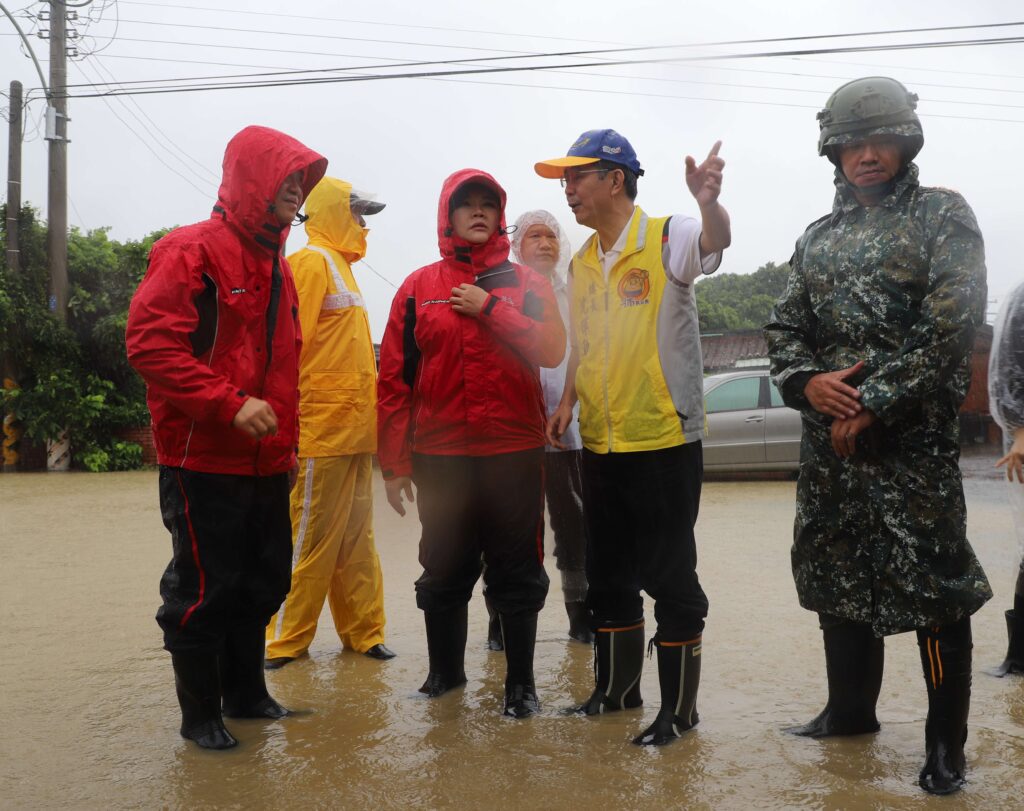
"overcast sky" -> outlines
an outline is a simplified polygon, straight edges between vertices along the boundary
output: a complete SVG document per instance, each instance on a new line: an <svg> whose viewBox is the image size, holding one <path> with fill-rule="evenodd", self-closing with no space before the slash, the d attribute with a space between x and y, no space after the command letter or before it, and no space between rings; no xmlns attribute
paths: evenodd
<svg viewBox="0 0 1024 811"><path fill-rule="evenodd" d="M831 209L832 165L816 154L817 112L837 85L862 75L891 75L919 94L926 144L918 159L923 183L960 190L975 210L986 240L990 300L997 300L1022 280L1021 180L1024 175L1024 44L618 65L447 78L422 78L70 100L69 222L86 230L108 225L117 240L140 238L154 229L204 219L214 199L226 140L247 124L283 129L329 157L331 174L377 194L389 207L370 222L368 264L356 268L378 340L395 288L409 272L436 259L436 200L444 177L468 165L492 172L509 192L509 221L526 209L547 208L566 226L576 248L588 232L574 223L558 184L535 176L533 162L565 153L580 131L611 126L630 138L645 169L637 202L653 215L697 212L682 177L686 154L702 159L717 138L727 165L722 201L732 214L734 239L720 270L747 274L768 261L785 262L804 227ZM1024 26L712 46L704 43L1012 22L1024 18L1018 2L924 0L903 3L725 0L714 3L520 0L514 3L308 1L298 4L227 0L99 0L78 10L81 58L69 61L69 84L248 74L279 70L359 68L358 74L389 74L382 66L401 61L463 60L641 45L681 47L582 57L474 62L472 66L556 65L574 61L676 59L795 50L1024 36ZM44 105L38 100L28 107L22 199L46 211L46 148L39 125ZM38 99L39 80L5 17L0 17L0 90L17 78ZM2 0L10 11L37 12L47 4ZM48 42L32 37L33 46L46 72ZM303 247L302 228L292 230L288 251ZM16 13L27 33L40 26ZM402 70L467 69L465 64Z"/></svg>

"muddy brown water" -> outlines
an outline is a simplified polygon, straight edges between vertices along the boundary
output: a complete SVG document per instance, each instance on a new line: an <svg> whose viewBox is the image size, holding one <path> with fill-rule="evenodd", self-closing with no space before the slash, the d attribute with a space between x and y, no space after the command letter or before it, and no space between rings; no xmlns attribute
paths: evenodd
<svg viewBox="0 0 1024 811"><path fill-rule="evenodd" d="M278 722L228 721L242 745L226 753L208 753L179 738L170 664L154 620L159 576L169 557L169 540L158 515L155 472L117 474L24 474L0 476L0 626L4 643L0 671L0 808L261 808L428 809L683 808L708 809L1024 809L1024 678L998 680L982 673L1005 653L1003 610L1010 605L1017 552L1003 486L991 478L967 479L970 536L997 594L975 617L975 676L968 754L970 783L958 797L933 799L915 786L922 759L926 696L913 634L888 638L878 735L818 742L793 738L780 728L815 716L824 702L824 662L815 617L798 607L788 565L795 485L790 481L722 481L706 483L698 527L701 577L712 603L705 638L698 729L664 749L640 748L628 743L655 714L659 703L655 662L647 662L642 680L645 707L591 719L561 716L559 710L588 696L592 682L592 651L567 640L556 572L549 558L553 587L540 621L535 669L544 712L521 722L500 716L503 654L485 651L485 613L478 595L472 604L466 688L432 701L415 693L427 669L421 613L415 608L417 521L392 514L377 484L377 541L385 572L388 641L399 657L384 664L340 650L327 613L309 656L267 676L276 698L304 713Z"/></svg>

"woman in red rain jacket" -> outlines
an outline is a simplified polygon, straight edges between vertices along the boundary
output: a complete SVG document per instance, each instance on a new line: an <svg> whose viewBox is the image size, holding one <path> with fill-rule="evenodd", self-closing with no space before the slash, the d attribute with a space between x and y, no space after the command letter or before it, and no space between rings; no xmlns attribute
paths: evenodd
<svg viewBox="0 0 1024 811"><path fill-rule="evenodd" d="M412 501L412 484L416 486L422 531L419 556L424 572L416 582L417 604L425 613L430 672L420 691L434 697L466 682L464 667L468 604L484 558L487 592L501 618L507 665L504 713L524 718L539 710L533 675L533 656L538 614L545 600L549 581L543 567L543 495L542 476L545 412L537 367L556 367L564 355L565 333L549 281L527 268L508 261L510 244L505 231L505 192L490 174L466 168L450 176L443 185L438 211L438 238L442 259L410 274L396 294L382 343L378 399L378 452L390 505L404 516L403 493Z"/></svg>

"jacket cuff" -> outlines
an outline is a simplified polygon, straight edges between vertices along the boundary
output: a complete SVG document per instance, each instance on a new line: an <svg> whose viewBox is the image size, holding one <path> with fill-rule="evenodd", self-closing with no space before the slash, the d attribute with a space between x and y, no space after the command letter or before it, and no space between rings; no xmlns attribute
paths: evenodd
<svg viewBox="0 0 1024 811"><path fill-rule="evenodd" d="M238 412L249 396L244 390L232 388L229 394L223 399L218 407L215 417L217 421L225 424L230 425Z"/></svg>
<svg viewBox="0 0 1024 811"><path fill-rule="evenodd" d="M385 481L403 477L411 477L412 473L412 467L411 460L393 462L385 467L382 463L382 476Z"/></svg>

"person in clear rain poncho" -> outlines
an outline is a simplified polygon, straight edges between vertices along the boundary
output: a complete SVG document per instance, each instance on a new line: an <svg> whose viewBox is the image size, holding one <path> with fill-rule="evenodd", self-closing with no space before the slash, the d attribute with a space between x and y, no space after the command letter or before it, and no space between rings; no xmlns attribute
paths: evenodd
<svg viewBox="0 0 1024 811"><path fill-rule="evenodd" d="M573 420L560 440L565 449L548 445L544 459L546 504L554 538L554 554L561 577L564 602L569 621L569 637L588 644L594 640L585 603L587 584L585 569L585 537L583 525L581 473L581 439L579 433L577 403ZM544 209L523 213L516 221L512 235L512 251L517 261L544 275L552 284L563 322L568 323L568 297L565 275L571 256L570 242L553 215ZM568 354L557 368L540 370L547 416L551 416L557 408L563 391L568 360Z"/></svg>
<svg viewBox="0 0 1024 811"><path fill-rule="evenodd" d="M1013 609L1006 611L1009 645L1004 662L993 671L994 675L1003 676L1009 673L1024 673L1024 283L1010 293L1000 311L995 327L989 370L989 396L991 413L1004 432L1004 456L995 464L1005 466L1020 558L1020 566L1016 582Z"/></svg>

